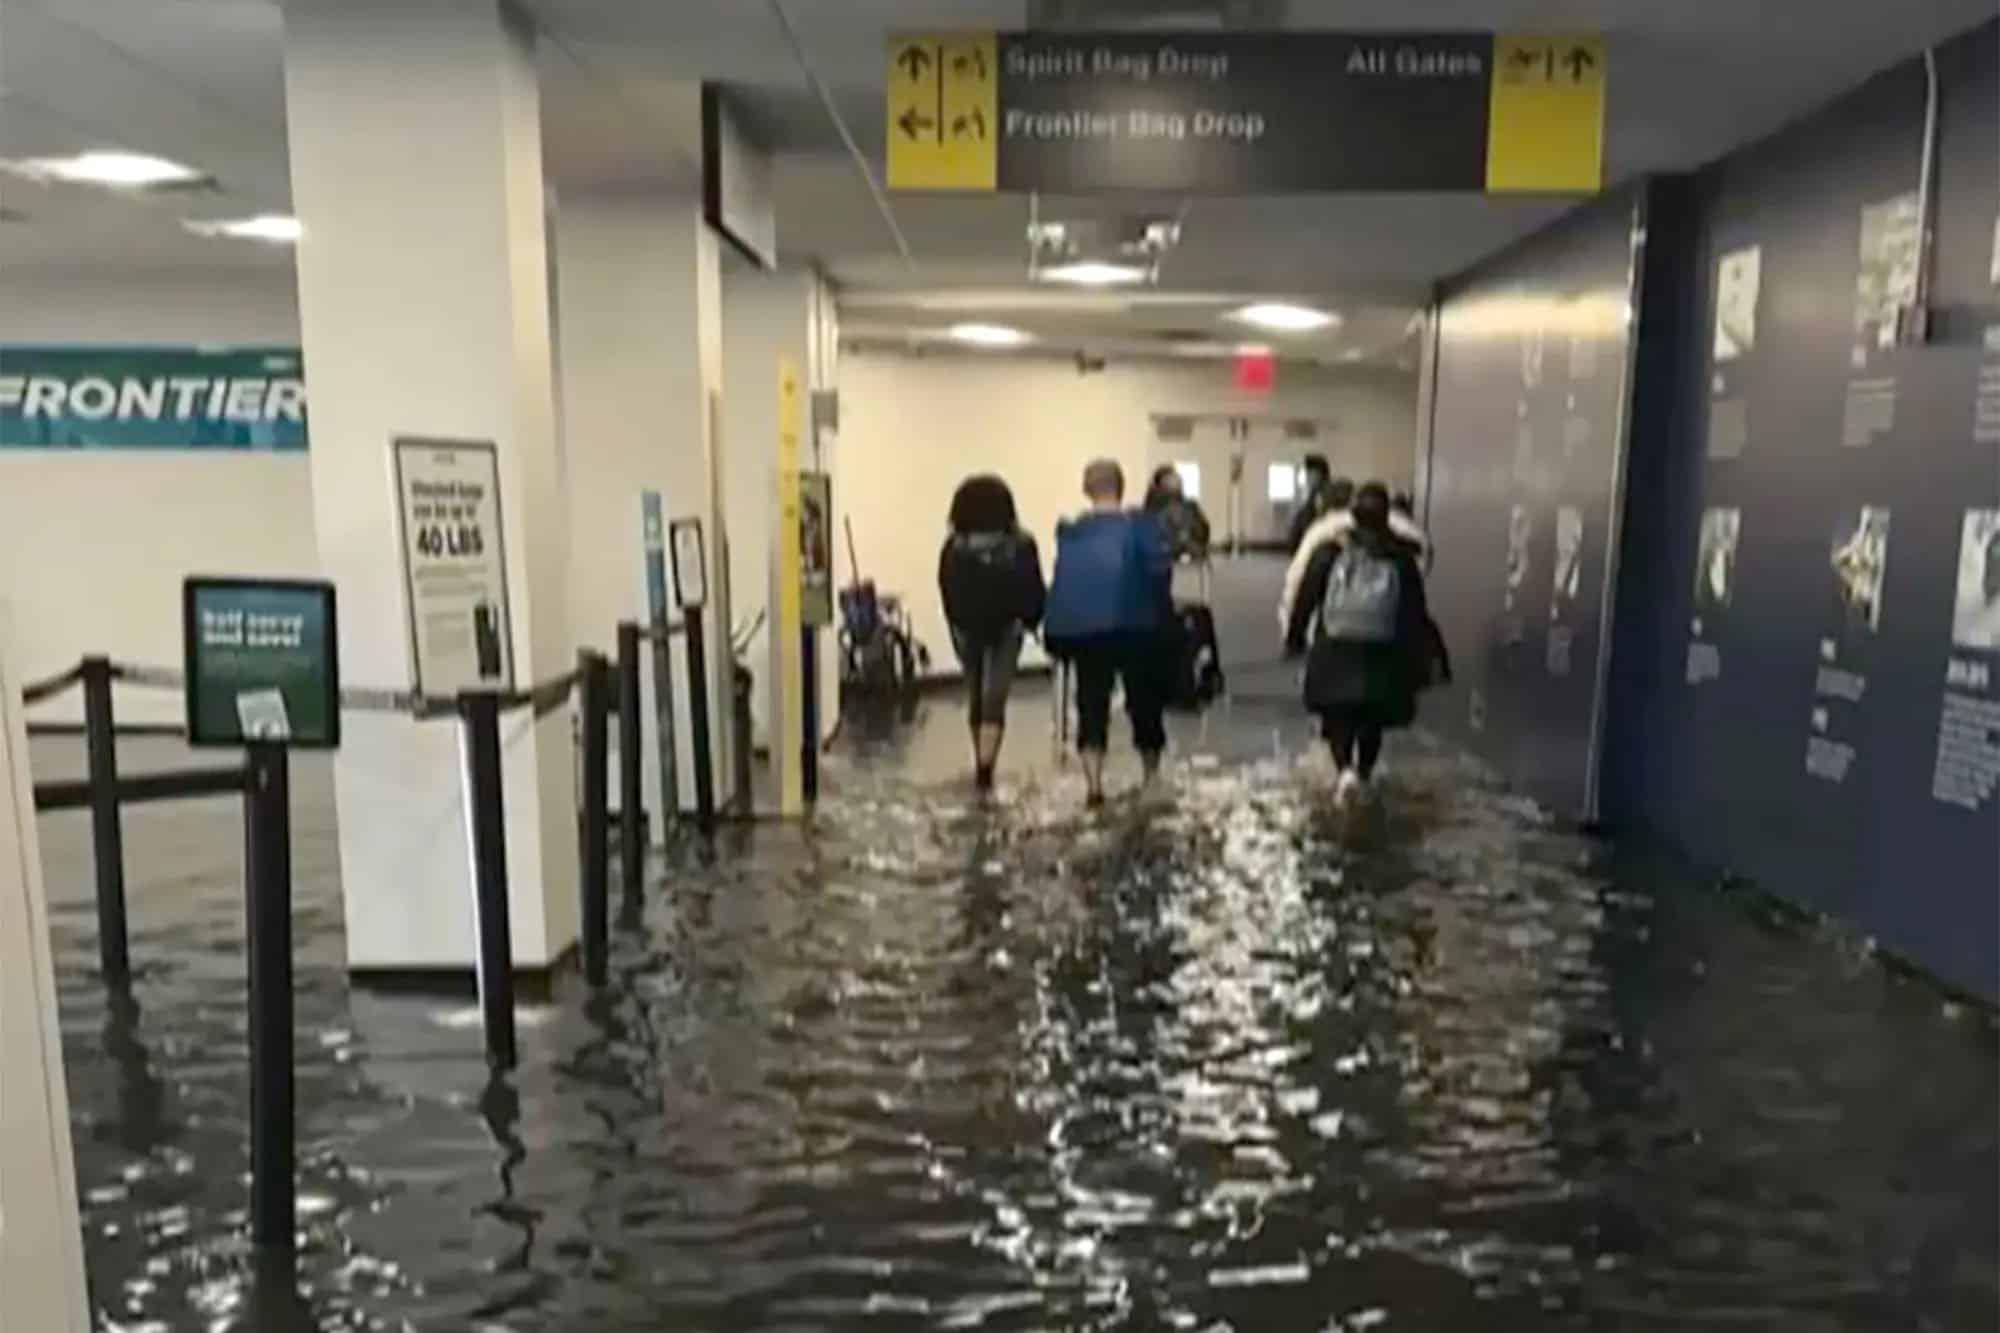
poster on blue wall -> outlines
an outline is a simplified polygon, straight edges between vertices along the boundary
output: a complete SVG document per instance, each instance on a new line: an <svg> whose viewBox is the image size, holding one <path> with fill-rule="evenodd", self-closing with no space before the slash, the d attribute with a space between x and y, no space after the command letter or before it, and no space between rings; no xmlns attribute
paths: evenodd
<svg viewBox="0 0 2000 1333"><path fill-rule="evenodd" d="M1850 922L1880 946L1987 998L2000 994L2000 429L2000 326L1993 315L1993 231L2000 205L1992 136L2000 46L1991 27L1938 50L1937 190L1926 211L1913 197L1912 145L1924 142L1926 72L1914 62L1676 193L1651 237L1687 240L1652 252L1632 412L1645 443L1633 451L1631 536L1621 551L1620 691L1614 702L1612 822L1646 828L1698 861ZM1703 283L1692 310L1651 297Z"/></svg>
<svg viewBox="0 0 2000 1333"><path fill-rule="evenodd" d="M295 347L198 346L52 346L0 345L0 449L96 450L119 449L200 449L294 452L307 448L306 400L300 351Z"/></svg>

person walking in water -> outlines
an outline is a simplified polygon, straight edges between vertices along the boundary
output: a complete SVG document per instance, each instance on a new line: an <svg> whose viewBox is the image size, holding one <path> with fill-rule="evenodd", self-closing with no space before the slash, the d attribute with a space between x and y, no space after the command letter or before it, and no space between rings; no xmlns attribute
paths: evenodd
<svg viewBox="0 0 2000 1333"><path fill-rule="evenodd" d="M1157 468L1153 474L1144 502L1144 509L1159 522L1172 558L1199 563L1207 559L1211 533L1210 523L1198 502L1186 495L1182 478L1178 470L1170 464Z"/></svg>
<svg viewBox="0 0 2000 1333"><path fill-rule="evenodd" d="M1326 544L1335 540L1353 527L1352 503L1355 493L1353 484L1344 478L1335 480L1328 485L1328 508L1305 532L1296 546L1287 569L1278 610L1278 620L1281 631L1287 628L1307 570L1314 555ZM1397 538L1414 545L1421 568L1429 575L1433 551L1428 535L1416 522L1408 508L1392 500L1389 515L1390 530Z"/></svg>
<svg viewBox="0 0 2000 1333"><path fill-rule="evenodd" d="M1308 652L1303 690L1306 707L1317 714L1339 776L1335 799L1345 806L1367 789L1381 753L1385 730L1408 726L1415 718L1417 693L1429 682L1433 649L1424 578L1415 546L1391 531L1388 490L1372 482L1359 489L1352 504L1352 524L1314 551L1286 625L1287 655ZM1308 651L1306 640L1316 612L1318 622Z"/></svg>
<svg viewBox="0 0 2000 1333"><path fill-rule="evenodd" d="M1337 508L1344 509L1353 496L1352 481L1332 478L1328 460L1321 454L1309 454L1303 461L1304 489L1289 525L1287 540L1287 550L1297 552L1307 530L1326 513Z"/></svg>
<svg viewBox="0 0 2000 1333"><path fill-rule="evenodd" d="M1019 527L1012 491L1000 477L984 473L966 479L955 492L949 512L949 533L939 554L938 583L953 646L965 672L969 690L969 722L973 739L975 784L980 791L990 790L1004 733L1006 705L1024 638L1041 622L1046 592L1034 538Z"/></svg>
<svg viewBox="0 0 2000 1333"><path fill-rule="evenodd" d="M1148 781L1157 773L1165 743L1163 716L1167 683L1165 633L1171 621L1171 553L1160 525L1152 515L1123 508L1124 476L1117 462L1102 458L1086 466L1082 486L1090 507L1082 515L1058 524L1055 562L1047 604L1045 638L1052 653L1072 663L1076 678L1079 752L1090 805L1103 803L1103 774L1108 741L1110 701L1114 681L1122 681L1135 745Z"/></svg>

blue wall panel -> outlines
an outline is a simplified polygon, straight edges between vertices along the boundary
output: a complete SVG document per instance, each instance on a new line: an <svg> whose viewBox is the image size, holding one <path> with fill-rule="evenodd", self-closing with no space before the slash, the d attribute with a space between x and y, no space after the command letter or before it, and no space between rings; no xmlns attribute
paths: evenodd
<svg viewBox="0 0 2000 1333"><path fill-rule="evenodd" d="M1933 336L1920 346L1886 346L1862 299L1896 274L1898 246L1874 244L1869 218L1889 218L1919 185L1926 82L1920 63L1895 68L1817 116L1656 196L1655 242L1678 228L1677 291L1648 280L1634 404L1634 504L1620 593L1607 813L1813 908L1841 915L1952 982L2000 996L2000 802L1976 773L1968 777L1942 734L1954 727L1966 752L1966 719L2000 708L2000 648L1958 604L1967 525L2000 508L2000 439L1975 423L2000 374L2000 272L1995 270L2000 188L2000 30L1991 24L1938 53L1941 100ZM1706 524L1711 535L1736 527L1726 600L1698 590ZM1724 266L1753 246L1759 254L1754 300L1725 294ZM1715 334L1719 308L1750 337Z"/></svg>
<svg viewBox="0 0 2000 1333"><path fill-rule="evenodd" d="M1431 520L1441 551L1434 595L1465 679L1428 714L1562 814L1590 813L1590 755L1600 736L1605 820L1662 836L1701 863L1851 922L1951 982L1995 998L2000 990L2000 570L1985 574L2000 502L2000 27L1991 23L1937 52L1940 122L1931 336L1911 345L1883 336L1879 311L1911 271L1927 91L1921 61L1894 68L1818 114L1693 176L1646 183L1631 372L1616 405L1627 407L1621 487L1619 438L1552 453L1569 416L1609 411L1529 384L1522 349L1572 293L1617 287L1624 199L1597 202L1477 270L1441 306ZM1609 579L1613 622L1601 712L1586 668L1558 678L1547 655L1551 508L1585 505L1585 579ZM1510 591L1508 531L1517 505L1528 510L1527 577ZM1590 515L1623 493L1616 559L1601 557Z"/></svg>

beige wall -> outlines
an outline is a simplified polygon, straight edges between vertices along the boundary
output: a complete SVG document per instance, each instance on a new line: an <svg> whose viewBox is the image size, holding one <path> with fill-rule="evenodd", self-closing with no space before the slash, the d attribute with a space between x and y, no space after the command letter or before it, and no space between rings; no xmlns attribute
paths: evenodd
<svg viewBox="0 0 2000 1333"><path fill-rule="evenodd" d="M308 454L173 450L90 451L0 450L0 601L12 601L16 619L18 664L30 679L62 670L89 652L127 661L178 666L181 656L181 582L190 572L312 577L318 571ZM299 334L292 270L286 266L265 272L12 276L0 281L0 349L6 344L124 343L297 345ZM183 701L173 692L122 690L117 698L120 721L178 723ZM81 698L72 691L29 710L30 721L76 720ZM351 673L357 683L378 683L363 666Z"/></svg>
<svg viewBox="0 0 2000 1333"><path fill-rule="evenodd" d="M1070 360L1016 355L909 354L849 348L840 363L842 479L835 507L853 520L861 571L883 590L904 596L938 670L955 670L935 585L936 562L951 494L963 477L984 470L1001 474L1013 489L1023 523L1041 544L1045 571L1052 560L1055 522L1082 507L1078 484L1084 463L1102 454L1123 463L1134 503L1154 462L1190 457L1202 465L1202 500L1219 535L1226 531L1228 428L1206 425L1191 444L1162 445L1155 440L1154 413L1240 413L1257 418L1310 417L1331 423L1315 441L1287 441L1274 423L1253 427L1243 487L1247 537L1261 537L1273 522L1264 499L1264 468L1272 459L1324 452L1340 473L1408 486L1413 464L1415 376L1398 372L1281 370L1276 391L1248 397L1232 387L1227 363L1161 361L1112 365L1102 372L1080 376ZM849 577L844 549L835 563L842 583Z"/></svg>

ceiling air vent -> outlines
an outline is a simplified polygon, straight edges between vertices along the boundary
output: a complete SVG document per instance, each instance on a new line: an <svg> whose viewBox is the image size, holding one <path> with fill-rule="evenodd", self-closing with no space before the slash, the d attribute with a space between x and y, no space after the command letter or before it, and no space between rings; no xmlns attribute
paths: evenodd
<svg viewBox="0 0 2000 1333"><path fill-rule="evenodd" d="M143 193L149 195L189 195L221 193L221 185L215 177L205 175L185 180L164 182L144 187Z"/></svg>

